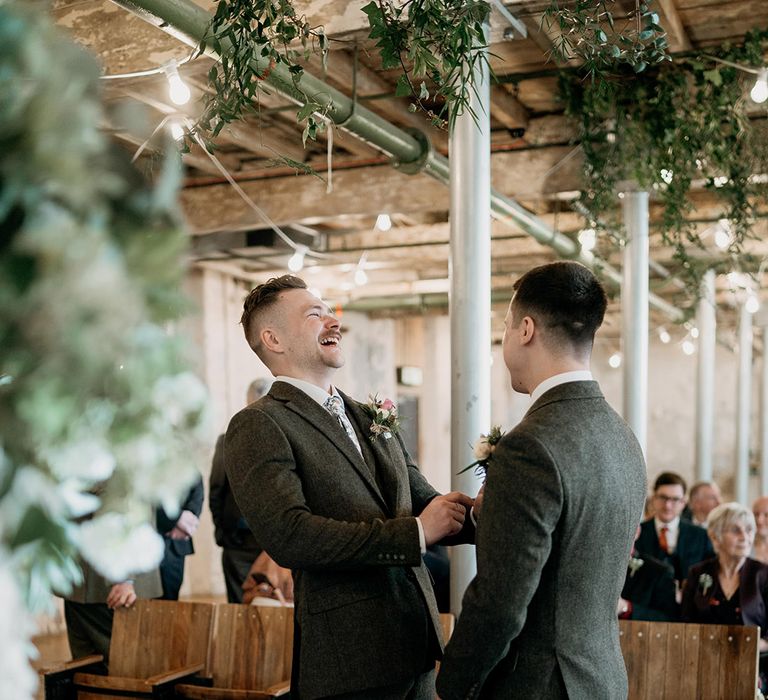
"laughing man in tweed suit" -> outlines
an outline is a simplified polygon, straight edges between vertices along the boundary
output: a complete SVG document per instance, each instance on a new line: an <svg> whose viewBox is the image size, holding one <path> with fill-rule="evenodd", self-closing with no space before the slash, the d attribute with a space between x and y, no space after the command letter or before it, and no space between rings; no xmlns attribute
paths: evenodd
<svg viewBox="0 0 768 700"><path fill-rule="evenodd" d="M434 665L442 650L438 612L422 556L427 546L450 537L465 541L475 535L466 512L473 500L456 492L441 497L418 472L396 432L373 435L363 406L336 390L331 381L342 362L340 323L326 306L306 289L304 281L286 274L254 289L245 301L242 321L248 343L276 377L268 395L233 416L225 438L225 466L238 506L266 551L281 565L294 570L296 622L291 694L304 700L319 698L351 698L432 700L434 696ZM330 401L336 401L336 413L331 413Z"/></svg>
<svg viewBox="0 0 768 700"><path fill-rule="evenodd" d="M515 293L505 320L504 357L514 390L531 394L532 405L519 425L500 440L489 464L477 532L477 575L465 592L461 615L445 654L436 686L443 699L483 698L616 700L627 696L627 677L619 645L616 609L645 495L645 467L641 449L627 425L608 405L588 370L594 335L603 320L606 304L605 293L591 272L575 262L560 262L532 269L515 284Z"/></svg>

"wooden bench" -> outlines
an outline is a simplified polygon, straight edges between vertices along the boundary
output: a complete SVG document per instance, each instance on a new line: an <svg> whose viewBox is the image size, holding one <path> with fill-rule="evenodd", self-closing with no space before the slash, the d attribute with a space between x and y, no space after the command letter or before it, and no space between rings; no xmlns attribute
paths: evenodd
<svg viewBox="0 0 768 700"><path fill-rule="evenodd" d="M619 620L621 646L629 678L629 700L669 699L674 700L755 700L758 678L758 643L761 629L756 627L707 625Z"/></svg>
<svg viewBox="0 0 768 700"><path fill-rule="evenodd" d="M97 663L103 661L100 655L72 661L43 672L46 700L93 700L116 697L155 698L172 696L173 684L204 670L211 637L214 606L207 603L182 603L175 601L139 600L132 608L115 610L110 648L109 675L99 675L87 672Z"/></svg>
<svg viewBox="0 0 768 700"><path fill-rule="evenodd" d="M290 686L293 640L294 609L290 607L249 606L240 604L218 604L215 611L214 628L205 674L208 679L204 686L200 680L175 686L177 696L191 700L265 700L289 694Z"/></svg>

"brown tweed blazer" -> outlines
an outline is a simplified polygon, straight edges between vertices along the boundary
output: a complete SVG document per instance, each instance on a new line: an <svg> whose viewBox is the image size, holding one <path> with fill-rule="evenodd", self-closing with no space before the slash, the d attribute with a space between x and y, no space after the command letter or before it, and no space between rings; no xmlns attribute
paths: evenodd
<svg viewBox="0 0 768 700"><path fill-rule="evenodd" d="M361 405L342 394L348 416L356 430L364 453L364 460L335 418L306 394L288 383L277 381L266 396L234 415L225 437L225 466L237 503L260 544L280 564L294 570L296 629L291 692L304 700L401 682L420 673L442 652L439 618L429 578L421 557L417 525L415 518L437 493L420 474L397 435L370 440L369 422Z"/></svg>

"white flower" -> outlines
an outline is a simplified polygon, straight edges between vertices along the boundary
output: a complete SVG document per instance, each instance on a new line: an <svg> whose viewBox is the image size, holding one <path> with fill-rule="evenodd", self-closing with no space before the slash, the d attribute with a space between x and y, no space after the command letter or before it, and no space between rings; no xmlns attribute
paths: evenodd
<svg viewBox="0 0 768 700"><path fill-rule="evenodd" d="M487 436L481 436L476 442L474 446L474 456L479 460L487 460L493 452L494 446L489 443Z"/></svg>
<svg viewBox="0 0 768 700"><path fill-rule="evenodd" d="M152 402L166 421L173 426L183 426L189 417L202 411L206 405L208 397L207 390L201 381L191 372L184 372L174 375L166 375L161 377L156 381L152 391Z"/></svg>
<svg viewBox="0 0 768 700"><path fill-rule="evenodd" d="M115 457L103 442L99 440L76 440L60 447L50 450L46 457L53 474L61 479L76 478L95 482L104 481L112 475L116 465Z"/></svg>
<svg viewBox="0 0 768 700"><path fill-rule="evenodd" d="M121 581L135 574L150 570L159 564L164 554L164 544L162 538L148 522L137 524L125 514L110 512L91 519L80 526L78 539L81 553L109 581Z"/></svg>
<svg viewBox="0 0 768 700"><path fill-rule="evenodd" d="M35 631L35 624L32 616L26 607L19 587L8 566L10 554L3 549L0 553L0 609L0 639L2 639L2 654L0 654L0 698L31 699L35 696L38 680L37 675L30 665L30 660L38 655L31 638Z"/></svg>

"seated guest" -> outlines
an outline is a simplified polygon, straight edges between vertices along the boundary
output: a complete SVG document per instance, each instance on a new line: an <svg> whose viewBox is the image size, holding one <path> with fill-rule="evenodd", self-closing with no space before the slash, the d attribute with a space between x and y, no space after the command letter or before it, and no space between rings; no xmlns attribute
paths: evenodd
<svg viewBox="0 0 768 700"><path fill-rule="evenodd" d="M680 616L679 609L676 599L676 585L670 568L657 560L633 550L628 566L624 585L618 604L617 612L620 619L655 621L678 621ZM638 526L636 540L641 532Z"/></svg>
<svg viewBox="0 0 768 700"><path fill-rule="evenodd" d="M664 472L657 477L654 484L653 495L654 517L641 523L641 532L636 542L636 549L643 555L652 557L671 567L676 581L681 582L686 579L689 567L711 557L713 553L712 546L704 529L681 520L680 516L685 504L686 483L682 477L672 472Z"/></svg>
<svg viewBox="0 0 768 700"><path fill-rule="evenodd" d="M756 532L755 539L751 556L754 559L763 563L768 564L768 496L764 496L759 498L753 503L752 510L756 523Z"/></svg>
<svg viewBox="0 0 768 700"><path fill-rule="evenodd" d="M688 509L688 518L683 514L683 519L688 519L695 525L705 528L708 514L721 503L721 496L719 487L714 482L698 482L690 489Z"/></svg>
<svg viewBox="0 0 768 700"><path fill-rule="evenodd" d="M713 510L708 519L707 530L717 553L716 557L691 567L683 593L682 618L684 622L709 624L759 626L761 631L759 646L761 652L768 651L768 566L749 557L756 529L754 517L750 510L738 503L726 503ZM760 681L761 690L765 691L766 681L764 661L761 657Z"/></svg>

